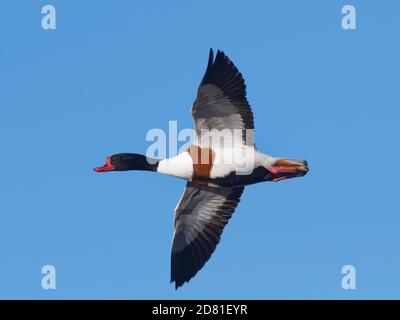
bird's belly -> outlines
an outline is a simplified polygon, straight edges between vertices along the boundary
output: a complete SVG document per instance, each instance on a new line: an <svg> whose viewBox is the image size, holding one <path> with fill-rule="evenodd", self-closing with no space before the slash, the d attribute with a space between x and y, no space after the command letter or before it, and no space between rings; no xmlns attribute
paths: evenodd
<svg viewBox="0 0 400 320"><path fill-rule="evenodd" d="M269 164L271 157L260 153L252 147L244 146L240 146L232 148L201 148L197 146L192 146L189 150L192 158L193 154L197 155L193 161L193 174L191 180L194 183L212 186L223 186L227 187L248 185L262 182L269 179L271 174L266 168ZM202 158L203 153L207 156Z"/></svg>
<svg viewBox="0 0 400 320"><path fill-rule="evenodd" d="M245 146L238 146L240 147L228 148L213 148L213 161L212 166L210 172L210 177L211 179L224 177L228 176L231 172L235 172L239 175L250 175L253 171L256 165L255 153L255 149Z"/></svg>

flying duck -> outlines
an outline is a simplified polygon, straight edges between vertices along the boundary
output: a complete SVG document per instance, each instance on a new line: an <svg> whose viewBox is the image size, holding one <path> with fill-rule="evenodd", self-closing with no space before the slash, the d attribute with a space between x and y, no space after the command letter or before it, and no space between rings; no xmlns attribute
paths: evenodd
<svg viewBox="0 0 400 320"><path fill-rule="evenodd" d="M228 222L239 202L245 186L265 181L279 181L285 179L303 176L308 172L307 161L274 157L257 150L254 144L254 127L253 114L246 96L246 87L242 75L226 55L219 49L215 57L211 48L207 68L198 90L191 111L194 120L196 133L192 145L185 151L173 157L160 160L133 153L122 153L106 157L106 165L93 169L97 172L136 170L153 171L187 180L186 187L175 210L174 219L174 230L171 254L171 282L175 282L175 289L190 281L210 258L220 240L223 229Z"/></svg>

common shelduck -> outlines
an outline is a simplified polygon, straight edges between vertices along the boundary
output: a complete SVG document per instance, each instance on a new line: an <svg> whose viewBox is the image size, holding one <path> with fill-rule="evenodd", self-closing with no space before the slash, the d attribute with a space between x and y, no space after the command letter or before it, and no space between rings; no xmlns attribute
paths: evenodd
<svg viewBox="0 0 400 320"><path fill-rule="evenodd" d="M106 158L106 165L93 169L98 172L137 170L154 171L187 180L186 188L175 210L174 221L175 228L172 242L171 263L171 282L175 282L176 289L192 278L203 266L208 261L220 240L224 228L237 206L245 186L265 181L274 181L303 176L308 172L307 162L303 160L292 160L275 157L262 153L255 148L253 136L254 129L253 114L246 97L246 87L242 75L230 60L222 51L218 51L214 60L213 50L210 49L209 59L206 71L198 89L191 111L194 119L196 133L193 144L185 151L174 157L162 160L150 158L140 154L126 153L116 154Z"/></svg>

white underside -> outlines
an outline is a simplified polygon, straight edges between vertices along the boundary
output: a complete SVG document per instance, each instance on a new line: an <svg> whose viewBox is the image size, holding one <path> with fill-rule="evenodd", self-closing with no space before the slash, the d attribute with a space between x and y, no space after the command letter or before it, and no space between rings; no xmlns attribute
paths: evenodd
<svg viewBox="0 0 400 320"><path fill-rule="evenodd" d="M214 156L213 163L210 174L210 178L222 178L233 172L243 175L251 174L254 169L260 166L263 166L267 168L271 166L276 162L276 158L260 152L251 147L242 145L242 146L227 148L213 148ZM185 151L174 157L162 160L159 163L157 171L164 174L173 176L187 180L191 180L193 173L193 161L189 153Z"/></svg>
<svg viewBox="0 0 400 320"><path fill-rule="evenodd" d="M264 154L258 151L253 147L245 146L217 149L213 149L215 158L214 159L210 174L210 178L219 178L224 177L233 172L239 175L246 175L251 174L254 169L260 166L270 167L275 163L276 159L266 154Z"/></svg>

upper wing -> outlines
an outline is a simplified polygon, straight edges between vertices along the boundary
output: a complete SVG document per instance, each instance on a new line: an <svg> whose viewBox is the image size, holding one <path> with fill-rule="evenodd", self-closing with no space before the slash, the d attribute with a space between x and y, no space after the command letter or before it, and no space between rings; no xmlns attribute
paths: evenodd
<svg viewBox="0 0 400 320"><path fill-rule="evenodd" d="M200 137L202 129L210 130L215 129L219 130L228 129L232 130L237 129L242 130L242 136L244 140L246 136L246 129L248 129L246 141L248 145L253 145L254 141L253 135L254 127L253 114L246 97L246 87L242 75L230 60L222 51L218 51L214 61L212 48L210 50L209 59L207 69L198 89L197 96L192 108L192 113L195 123L197 136Z"/></svg>
<svg viewBox="0 0 400 320"><path fill-rule="evenodd" d="M175 226L171 256L171 282L175 281L175 287L178 288L191 279L203 266L210 257L219 242L224 226L227 224L237 205L240 200L244 187L223 188L198 185L188 182L181 199L175 210L175 216L174 220Z"/></svg>

